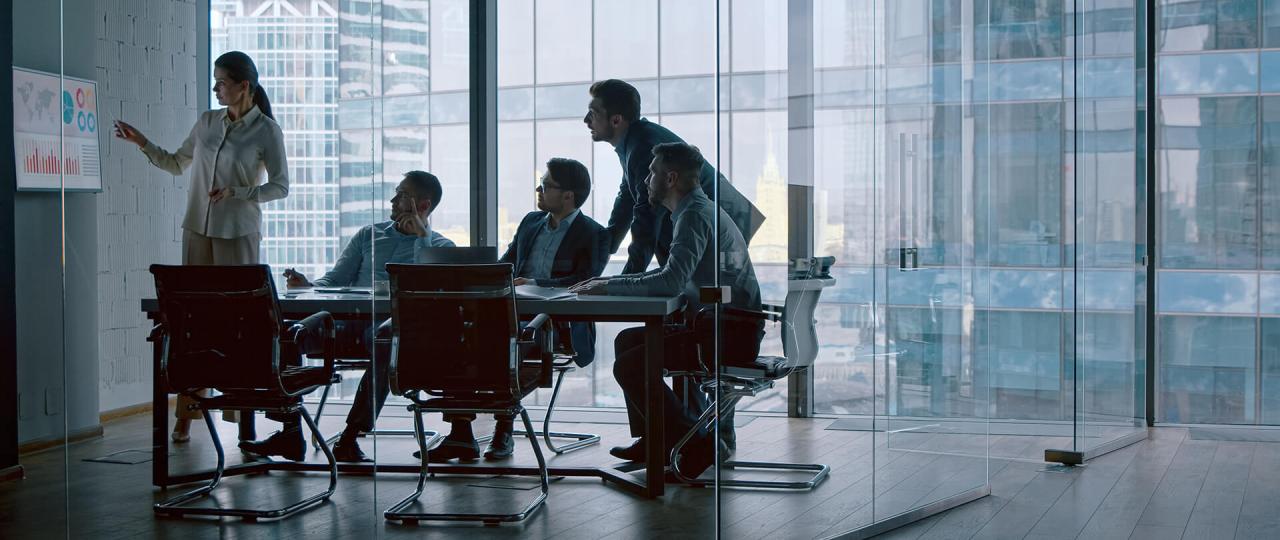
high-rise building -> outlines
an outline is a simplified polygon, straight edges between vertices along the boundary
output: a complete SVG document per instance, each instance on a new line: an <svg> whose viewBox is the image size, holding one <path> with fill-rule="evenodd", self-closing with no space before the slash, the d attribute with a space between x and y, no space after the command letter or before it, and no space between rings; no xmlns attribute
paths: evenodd
<svg viewBox="0 0 1280 540"><path fill-rule="evenodd" d="M290 192L286 198L263 205L262 261L276 268L294 268L312 277L322 275L335 261L340 248L339 239L337 56L337 10L326 0L210 0L210 52L214 58L226 51L239 50L253 58L260 72L259 81L269 97L276 122L282 127L289 166Z"/></svg>

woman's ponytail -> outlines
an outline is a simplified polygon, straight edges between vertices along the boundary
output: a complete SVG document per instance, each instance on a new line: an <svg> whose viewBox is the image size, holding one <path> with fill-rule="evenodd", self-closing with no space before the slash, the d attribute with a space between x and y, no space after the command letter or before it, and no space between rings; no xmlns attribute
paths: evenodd
<svg viewBox="0 0 1280 540"><path fill-rule="evenodd" d="M253 92L253 102L259 109L262 114L274 120L270 101L263 87L259 84L255 84Z"/></svg>

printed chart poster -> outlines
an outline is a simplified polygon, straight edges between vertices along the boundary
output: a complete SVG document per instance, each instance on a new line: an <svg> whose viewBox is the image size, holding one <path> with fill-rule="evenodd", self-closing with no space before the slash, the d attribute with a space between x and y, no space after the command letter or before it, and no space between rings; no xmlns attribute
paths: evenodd
<svg viewBox="0 0 1280 540"><path fill-rule="evenodd" d="M66 190L101 190L99 142L98 134L99 120L96 104L96 83L64 76L60 82L58 75L13 67L14 98L14 145L16 164L17 190L57 190L65 186Z"/></svg>

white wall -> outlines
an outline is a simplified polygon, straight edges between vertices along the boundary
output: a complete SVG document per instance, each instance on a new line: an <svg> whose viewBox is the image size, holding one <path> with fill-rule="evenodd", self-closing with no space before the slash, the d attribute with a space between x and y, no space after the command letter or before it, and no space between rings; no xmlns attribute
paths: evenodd
<svg viewBox="0 0 1280 540"><path fill-rule="evenodd" d="M150 165L133 144L112 138L103 145L102 166L104 194L97 199L97 296L99 365L99 406L102 412L150 401L152 384L151 349L145 339L152 325L139 310L139 299L155 292L148 266L153 263L180 264L181 222L189 180L187 175L174 177ZM207 0L97 0L94 6L96 67L102 123L118 118L132 124L160 146L173 151L182 143L194 121L205 93L199 72L206 61L199 52L200 40L208 40Z"/></svg>

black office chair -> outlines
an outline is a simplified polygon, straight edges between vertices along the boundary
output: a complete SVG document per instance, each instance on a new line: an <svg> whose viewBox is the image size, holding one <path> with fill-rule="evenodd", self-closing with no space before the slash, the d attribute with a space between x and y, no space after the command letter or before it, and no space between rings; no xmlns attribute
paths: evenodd
<svg viewBox="0 0 1280 540"><path fill-rule="evenodd" d="M724 306L721 320L762 320L779 323L785 356L760 356L752 362L727 362L722 358L718 378L712 378L708 369L709 355L699 347L699 355L704 368L691 372L672 372L672 376L687 377L700 382L700 388L707 393L720 392L720 417L728 417L742 397L753 396L772 387L775 381L786 377L796 371L810 367L816 358L818 349L814 313L821 290L835 282L830 278L815 279L793 279L788 281L788 292L783 306L765 305L761 312ZM785 481L722 479L719 486L784 490L812 490L828 476L830 469L828 465L727 460L721 464L721 470L797 471L810 473L805 480ZM679 469L677 457L687 442L713 422L715 407L708 407L689 432L685 433L671 451L672 471L684 483L703 486L712 485L714 481L689 477ZM699 316L695 321L695 330L699 320L705 324L715 319Z"/></svg>
<svg viewBox="0 0 1280 540"><path fill-rule="evenodd" d="M330 468L329 489L282 508L265 510L233 508L194 508L181 505L207 495L218 486L225 468L225 455L209 410L261 411L280 414L299 413L315 437L320 437L317 425L302 405L302 396L331 383L333 376L334 321L326 311L314 314L285 328L268 265L220 266L175 266L151 265L159 306L158 338L162 340L161 380L155 382L193 399L201 411L217 453L217 467L209 484L153 506L156 514L165 516L204 515L241 517L249 520L283 518L326 501L333 494L337 479L336 460L327 445L322 447ZM324 351L324 366L302 367L300 348L318 349L313 340L318 336ZM216 389L221 394L207 399L196 391L203 388Z"/></svg>
<svg viewBox="0 0 1280 540"><path fill-rule="evenodd" d="M421 458L421 466L416 491L384 512L385 519L412 525L421 521L480 521L486 524L521 521L541 507L547 497L549 481L546 463L537 443L527 411L522 407L520 399L539 387L549 387L553 361L543 328L550 318L539 313L522 331L518 329L510 263L469 265L386 265L391 281L393 327L390 384L392 393L410 399ZM520 415L539 465L542 491L534 500L515 513L416 513L404 511L420 497L430 472L422 414L428 412ZM524 360L540 336L542 353L536 361Z"/></svg>
<svg viewBox="0 0 1280 540"><path fill-rule="evenodd" d="M335 384L340 384L343 379L342 372L355 371L365 372L373 368L373 363L369 352L362 347L339 344L336 351L334 363L335 375ZM415 436L415 431L410 429L398 429L376 428L368 432L361 432L361 438L367 435L384 436ZM329 397L331 386L326 386L323 390L314 416L318 423L321 420ZM326 439L313 438L312 446L317 449L326 444L332 446L341 436L341 430ZM373 332L370 348L375 350L380 344L389 343L390 339L378 336L376 326ZM426 433L429 445L442 438L442 434L429 430ZM308 354L307 359L321 359L320 355Z"/></svg>

